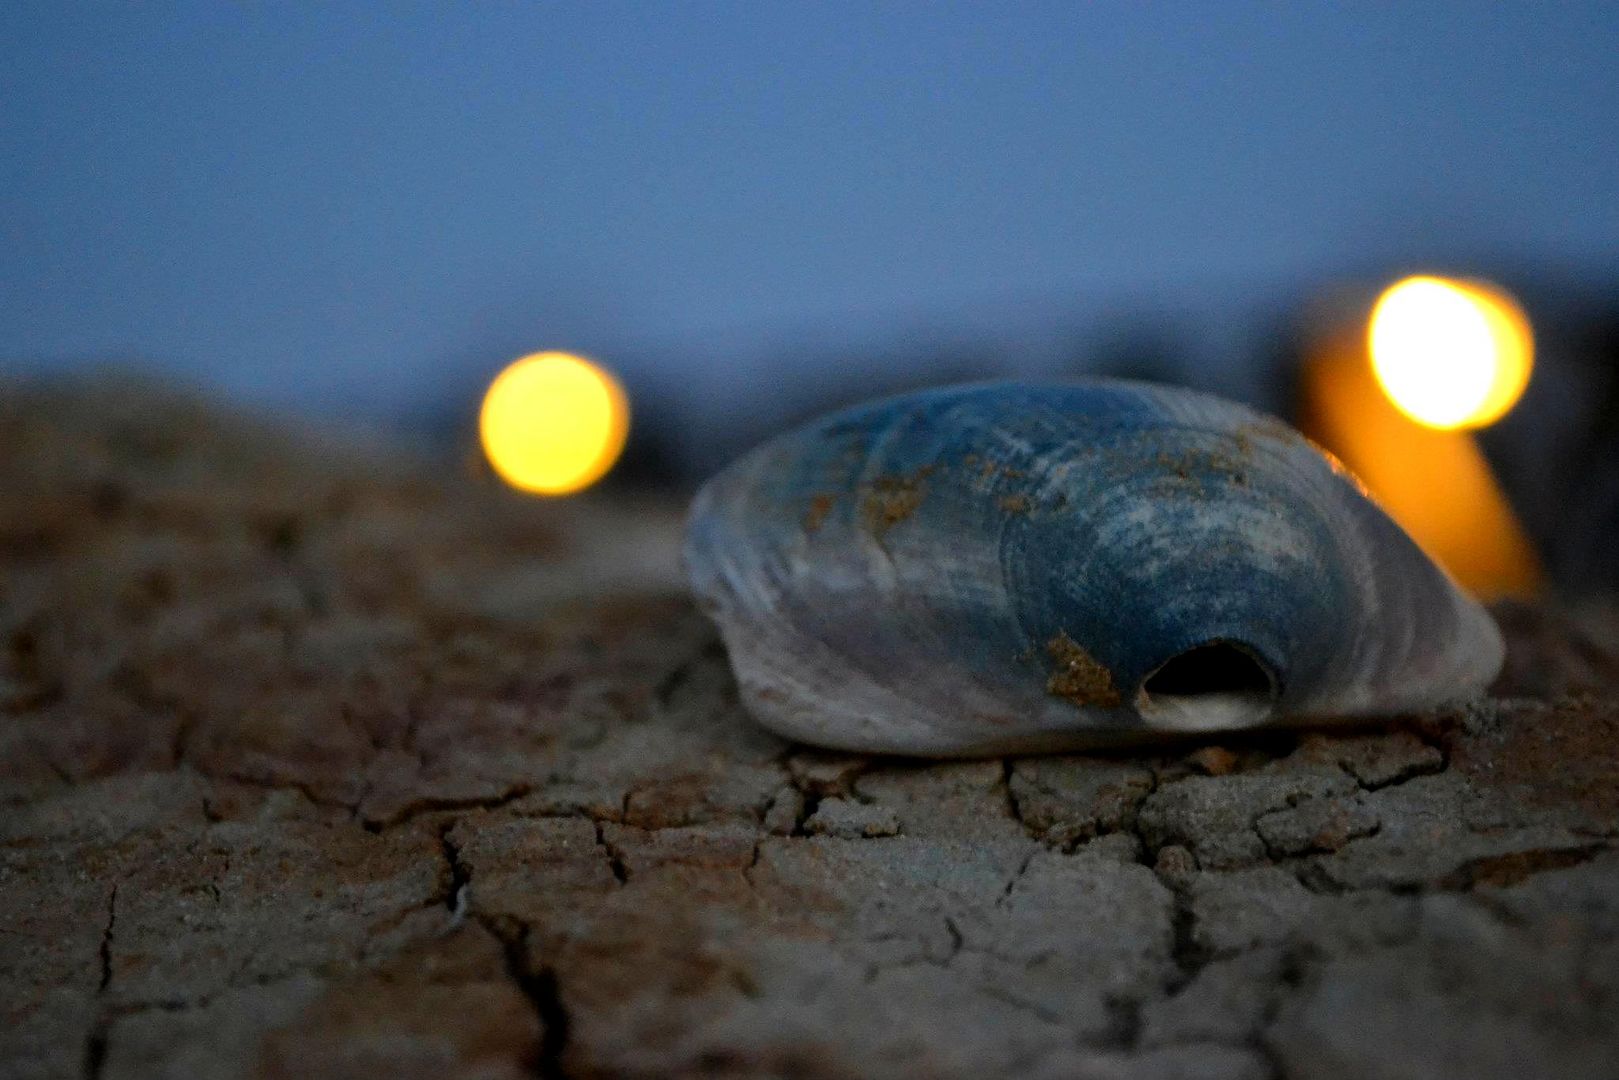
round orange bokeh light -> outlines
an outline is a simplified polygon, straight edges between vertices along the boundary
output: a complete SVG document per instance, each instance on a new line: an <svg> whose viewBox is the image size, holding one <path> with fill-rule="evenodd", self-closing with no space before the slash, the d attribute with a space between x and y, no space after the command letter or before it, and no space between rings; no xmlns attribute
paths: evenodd
<svg viewBox="0 0 1619 1080"><path fill-rule="evenodd" d="M1371 313L1367 343L1374 373L1385 394L1403 414L1422 425L1442 430L1483 427L1496 421L1518 401L1529 381L1533 359L1533 336L1527 317L1511 296L1491 284L1418 275L1395 283L1380 296Z"/></svg>
<svg viewBox="0 0 1619 1080"><path fill-rule="evenodd" d="M535 494L563 495L583 490L604 476L621 454L629 430L629 402L620 384L602 368L581 357L559 352L543 352L524 357L507 366L494 380L485 395L480 413L480 436L484 452L498 475L514 488Z"/></svg>

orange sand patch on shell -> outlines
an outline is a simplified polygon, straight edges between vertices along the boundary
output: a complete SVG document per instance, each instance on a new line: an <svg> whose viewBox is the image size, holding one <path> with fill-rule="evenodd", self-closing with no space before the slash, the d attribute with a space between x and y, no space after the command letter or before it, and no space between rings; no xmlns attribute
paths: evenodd
<svg viewBox="0 0 1619 1080"><path fill-rule="evenodd" d="M820 494L813 497L803 519L803 526L806 532L812 534L819 530L828 515L834 507L836 502L835 496L828 494Z"/></svg>
<svg viewBox="0 0 1619 1080"><path fill-rule="evenodd" d="M1116 707L1121 704L1121 699L1108 668L1064 632L1060 632L1046 643L1046 649L1056 667L1047 679L1046 689L1048 694L1065 698L1079 706Z"/></svg>
<svg viewBox="0 0 1619 1080"><path fill-rule="evenodd" d="M868 526L879 538L894 526L906 520L920 507L924 497L924 481L934 470L934 466L923 466L910 476L882 476L872 481L862 499L862 509Z"/></svg>
<svg viewBox="0 0 1619 1080"><path fill-rule="evenodd" d="M1000 497L998 501L999 507L1008 514L1026 514L1032 509L1032 500L1025 494L1013 494Z"/></svg>

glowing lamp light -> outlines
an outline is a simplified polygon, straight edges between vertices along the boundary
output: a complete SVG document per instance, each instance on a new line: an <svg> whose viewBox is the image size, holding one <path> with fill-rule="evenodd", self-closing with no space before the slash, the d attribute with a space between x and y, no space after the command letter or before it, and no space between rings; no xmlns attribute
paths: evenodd
<svg viewBox="0 0 1619 1080"><path fill-rule="evenodd" d="M1369 326L1369 349L1376 378L1391 401L1405 415L1427 427L1446 430L1487 426L1505 414L1519 400L1529 380L1533 347L1530 325L1522 310L1507 294L1489 285L1421 276L1404 279L1387 289L1375 304Z"/></svg>
<svg viewBox="0 0 1619 1080"><path fill-rule="evenodd" d="M1465 429L1485 426L1504 415L1523 393L1530 376L1532 341L1528 320L1513 299L1491 285L1432 277L1410 277L1387 287L1370 310L1358 304L1320 323L1304 363L1300 422L1308 434L1336 454L1359 478L1393 519L1461 584L1483 598L1531 597L1542 587L1539 560L1476 439Z"/></svg>
<svg viewBox="0 0 1619 1080"><path fill-rule="evenodd" d="M484 397L480 414L480 437L485 454L497 474L514 488L535 494L564 495L584 489L602 477L622 453L629 426L628 400L620 384L602 368L580 357L560 352L543 352L515 360L495 378Z"/></svg>

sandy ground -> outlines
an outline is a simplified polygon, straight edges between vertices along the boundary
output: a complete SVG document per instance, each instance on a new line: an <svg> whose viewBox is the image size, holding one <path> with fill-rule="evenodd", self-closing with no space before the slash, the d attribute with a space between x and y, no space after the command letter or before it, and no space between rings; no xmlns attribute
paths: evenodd
<svg viewBox="0 0 1619 1080"><path fill-rule="evenodd" d="M1130 755L1052 757L940 765L814 753L761 732L741 712L717 637L681 594L674 560L675 510L656 503L526 501L391 452L278 430L139 384L0 393L0 1076L15 1077L991 1076L1070 1077L1615 1077L1619 1058L1619 615L1610 607L1504 608L1510 664L1489 700L1372 732L1262 736Z"/></svg>

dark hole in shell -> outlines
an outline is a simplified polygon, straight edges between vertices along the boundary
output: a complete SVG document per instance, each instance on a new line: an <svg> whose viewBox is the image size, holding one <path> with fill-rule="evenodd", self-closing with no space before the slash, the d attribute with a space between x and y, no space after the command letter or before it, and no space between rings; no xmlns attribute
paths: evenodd
<svg viewBox="0 0 1619 1080"><path fill-rule="evenodd" d="M1276 688L1275 679L1264 665L1246 649L1232 642L1216 641L1194 647L1171 658L1149 675L1142 685L1143 694L1150 700L1155 697L1185 698L1211 696L1273 698Z"/></svg>

